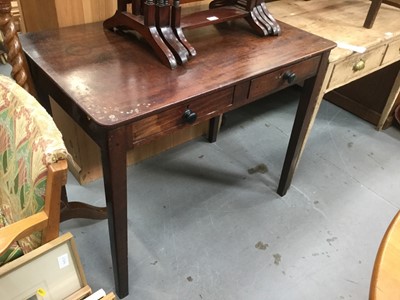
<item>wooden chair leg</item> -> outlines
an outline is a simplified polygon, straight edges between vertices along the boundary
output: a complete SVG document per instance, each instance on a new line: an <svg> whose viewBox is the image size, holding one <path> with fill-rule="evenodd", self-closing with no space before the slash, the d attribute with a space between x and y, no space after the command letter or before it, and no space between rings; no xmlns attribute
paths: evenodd
<svg viewBox="0 0 400 300"><path fill-rule="evenodd" d="M383 0L382 3L390 5L395 7L400 8L400 1L398 0Z"/></svg>
<svg viewBox="0 0 400 300"><path fill-rule="evenodd" d="M382 0L372 0L368 13L363 26L368 29L372 28L373 25L379 10L382 3Z"/></svg>

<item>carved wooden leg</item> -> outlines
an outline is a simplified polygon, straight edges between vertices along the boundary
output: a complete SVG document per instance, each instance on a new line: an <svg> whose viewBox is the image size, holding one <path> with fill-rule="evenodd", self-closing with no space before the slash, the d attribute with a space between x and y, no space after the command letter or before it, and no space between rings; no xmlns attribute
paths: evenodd
<svg viewBox="0 0 400 300"><path fill-rule="evenodd" d="M172 8L171 21L171 26L176 36L184 46L187 50L189 52L190 56L194 56L196 55L196 51L194 48L187 40L180 25L181 13L181 8L179 5L179 1L174 1L174 4Z"/></svg>
<svg viewBox="0 0 400 300"><path fill-rule="evenodd" d="M158 4L160 5L156 5L156 25L165 43L169 46L170 50L174 53L176 59L179 64L183 64L187 63L189 54L187 50L176 36L173 30L172 30L170 22L171 18L170 5L162 5Z"/></svg>
<svg viewBox="0 0 400 300"><path fill-rule="evenodd" d="M33 87L29 80L26 61L22 49L17 33L16 28L13 22L11 14L11 0L0 0L0 29L3 35L4 39L4 44L6 48L7 52L8 61L12 67L11 75L17 83L21 86L26 90L31 93L33 92Z"/></svg>
<svg viewBox="0 0 400 300"><path fill-rule="evenodd" d="M268 31L265 26L261 23L257 17L257 16L254 11L256 11L256 8L253 8L249 13L249 15L245 17L246 20L249 24L256 32L258 35L263 36L268 36Z"/></svg>
<svg viewBox="0 0 400 300"><path fill-rule="evenodd" d="M281 34L281 30L280 26L273 16L272 15L267 8L265 3L263 2L262 1L259 7L263 12L265 17L269 20L272 28L272 35L279 35Z"/></svg>
<svg viewBox="0 0 400 300"><path fill-rule="evenodd" d="M155 25L155 9L154 4L150 4L144 3L144 14L150 18L145 18L145 24L140 18L133 15L125 12L117 11L114 16L104 21L103 26L107 29L112 29L122 27L131 29L136 31L141 34L144 39L148 42L155 52L156 54L163 64L173 69L177 67L177 62L172 52L164 42L161 37Z"/></svg>

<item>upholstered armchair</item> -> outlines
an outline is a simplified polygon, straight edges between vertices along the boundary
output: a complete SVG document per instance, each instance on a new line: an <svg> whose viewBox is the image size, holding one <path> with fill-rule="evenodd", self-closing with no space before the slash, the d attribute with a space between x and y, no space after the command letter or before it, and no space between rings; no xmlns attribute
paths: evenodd
<svg viewBox="0 0 400 300"><path fill-rule="evenodd" d="M35 98L10 78L0 75L0 265L22 255L59 236L61 188L65 185L67 176L67 151L64 145L61 134L55 125L53 120Z"/></svg>
<svg viewBox="0 0 400 300"><path fill-rule="evenodd" d="M12 68L11 73L11 77L21 86L31 94L36 95L29 68L27 64L13 19L11 12L11 0L0 0L0 30L3 35L5 52L8 62ZM85 203L77 201L68 201L65 186L62 190L61 215L61 222L73 218L84 218L97 220L106 219L107 217L107 211L105 207L98 207ZM50 111L50 106L45 108ZM74 163L74 161L70 159L70 163Z"/></svg>

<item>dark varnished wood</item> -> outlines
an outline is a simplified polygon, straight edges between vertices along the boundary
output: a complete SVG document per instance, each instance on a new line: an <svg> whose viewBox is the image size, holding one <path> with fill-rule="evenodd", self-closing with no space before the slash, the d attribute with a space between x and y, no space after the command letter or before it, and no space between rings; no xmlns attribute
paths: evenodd
<svg viewBox="0 0 400 300"><path fill-rule="evenodd" d="M99 24L91 24L38 33L29 33L21 36L25 51L31 62L40 66L51 79L59 84L70 98L80 100L72 112L75 118L90 116L90 125L97 127L112 127L138 120L200 96L239 84L247 79L253 79L289 65L303 61L318 55L321 48L329 48L333 43L287 25L283 26L287 32L278 37L272 37L265 39L249 34L250 30L245 23L234 22L231 26L222 24L217 28L211 26L188 32L194 44L204 55L188 63L185 67L173 70L167 69L153 59L148 47L135 36L120 36L99 27ZM71 99L61 104L64 109L70 109ZM231 36L231 32L237 33Z"/></svg>
<svg viewBox="0 0 400 300"><path fill-rule="evenodd" d="M100 142L101 148L102 164L107 207L108 213L108 225L111 243L111 249L115 283L117 295L122 298L129 294L128 267L128 248L127 243L128 239L127 224L127 181L126 148L127 150L126 128L122 127L107 132ZM120 202L119 199L126 199Z"/></svg>
<svg viewBox="0 0 400 300"><path fill-rule="evenodd" d="M190 101L179 105L172 108L139 120L128 127L131 134L131 138L132 144L140 143L144 141L153 139L161 135L164 135L174 130L180 129L188 125L183 118L184 113L186 109L189 109L197 114L197 120L190 125L197 124L219 115L228 110L232 103L234 87L229 87L215 92L209 95L197 97Z"/></svg>
<svg viewBox="0 0 400 300"><path fill-rule="evenodd" d="M249 95L248 97L255 100L260 98L268 94L272 91L284 87L288 86L294 83L300 83L299 80L303 80L313 76L317 71L319 67L320 59L319 57L314 57L314 58L291 65L290 68L285 67L261 76L254 78L250 83ZM293 82L289 83L283 76L286 71L294 73L296 78ZM276 80L277 78L282 80Z"/></svg>
<svg viewBox="0 0 400 300"><path fill-rule="evenodd" d="M336 45L329 41L284 24L281 36L264 39L253 34L245 21L237 20L231 24L223 23L216 27L210 26L188 31L187 36L200 55L181 67L171 71L152 58L151 48L134 35L119 35L102 28L102 24L91 24L38 33L24 34L21 39L36 82L44 81L47 85L40 85L41 93L52 96L58 103L90 136L101 148L111 247L117 295L122 298L128 294L127 223L126 151L138 144L187 126L193 126L184 120L183 115L188 108L197 115L195 123L211 119L213 123L210 141L215 140L219 116L226 112L290 85L283 77L284 72L294 71L297 75L295 83L307 80L296 117L278 189L279 195L284 195L289 186L306 139L305 130L311 126L313 114L316 108L317 95L322 83L329 52Z"/></svg>
<svg viewBox="0 0 400 300"><path fill-rule="evenodd" d="M147 41L163 64L173 69L176 67L176 63L171 59L169 51L164 50L168 48L172 51L174 58L179 64L186 64L189 56L195 56L196 52L185 36L183 29L191 29L225 22L241 18L243 18L247 21L257 34L261 36L276 35L280 35L280 28L275 19L271 16L262 0L213 0L209 5L209 9L200 11L181 17L182 12L179 0L136 0L132 1L118 0L118 9L114 16L106 20L103 24L105 29L116 30L122 30L127 29L136 31L142 35L145 41ZM132 2L133 13L128 12L127 5ZM191 0L187 1L183 0L184 3L195 2Z"/></svg>
<svg viewBox="0 0 400 300"><path fill-rule="evenodd" d="M222 122L222 116L224 115L219 115L209 120L209 126L208 141L211 143L216 142L218 132L220 123Z"/></svg>
<svg viewBox="0 0 400 300"><path fill-rule="evenodd" d="M196 55L196 51L192 45L188 42L182 28L181 27L181 7L179 6L174 6L173 4L171 11L171 26L176 36L192 57Z"/></svg>
<svg viewBox="0 0 400 300"><path fill-rule="evenodd" d="M248 15L248 12L242 9L238 8L234 6L224 6L213 9L201 11L186 15L181 18L181 27L189 29L201 27L209 25L216 24L239 18L243 18ZM209 20L207 19L214 16L215 20Z"/></svg>
<svg viewBox="0 0 400 300"><path fill-rule="evenodd" d="M77 218L83 218L95 220L100 220L107 219L107 209L104 207L98 207L90 205L85 203L75 201L69 202L62 202L61 209L61 214L60 221L63 222L70 219Z"/></svg>
<svg viewBox="0 0 400 300"><path fill-rule="evenodd" d="M156 26L155 18L151 18L143 19L143 17L130 14L126 12L117 11L113 17L104 21L104 27L109 29L116 28L128 28L136 31L143 36L150 45L157 56L163 64L168 66L173 69L177 67L177 63L176 59L174 55L165 43L160 35ZM144 11L151 15L155 14L155 4L144 4Z"/></svg>
<svg viewBox="0 0 400 300"><path fill-rule="evenodd" d="M156 5L156 25L160 34L173 53L179 64L187 63L189 54L185 47L178 38L170 25L171 15L171 10L169 5Z"/></svg>
<svg viewBox="0 0 400 300"><path fill-rule="evenodd" d="M324 52L317 75L313 77L308 78L304 81L303 90L299 103L289 142L278 188L277 193L282 196L285 195L290 185L290 180L286 180L285 178L292 178L300 158L304 143L299 143L299 140L305 140L309 129L309 125L312 120L319 91L315 86L321 86L325 76L328 65L329 52Z"/></svg>

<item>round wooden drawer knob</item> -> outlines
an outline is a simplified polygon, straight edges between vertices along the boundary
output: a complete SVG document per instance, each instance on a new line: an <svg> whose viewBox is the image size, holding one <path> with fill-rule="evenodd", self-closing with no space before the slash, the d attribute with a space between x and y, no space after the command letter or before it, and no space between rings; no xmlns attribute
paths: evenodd
<svg viewBox="0 0 400 300"><path fill-rule="evenodd" d="M283 75L283 79L287 81L288 85L289 84L293 83L296 79L296 74L294 72L290 71L285 71Z"/></svg>
<svg viewBox="0 0 400 300"><path fill-rule="evenodd" d="M184 122L191 124L195 122L197 118L197 114L191 110L190 109L186 109L183 115L183 118Z"/></svg>

